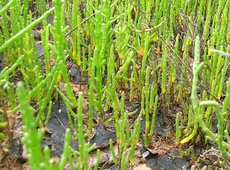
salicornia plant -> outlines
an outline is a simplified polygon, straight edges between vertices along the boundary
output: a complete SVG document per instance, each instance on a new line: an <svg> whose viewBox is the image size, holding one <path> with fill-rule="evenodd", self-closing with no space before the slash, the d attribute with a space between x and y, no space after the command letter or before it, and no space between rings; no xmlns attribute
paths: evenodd
<svg viewBox="0 0 230 170"><path fill-rule="evenodd" d="M90 146L89 140L94 128L94 119L105 127L114 126L117 139L116 144L110 142L110 147L114 163L121 169L132 168L136 144L143 140L140 136L140 120L144 116L144 125L143 142L146 147L152 147L156 115L166 111L164 118L170 118L176 129L175 138L177 147L192 140L201 141L203 133L206 137L205 144L210 140L217 145L219 150L225 158L229 159L230 140L229 131L230 81L228 77L229 68L229 55L230 43L229 33L230 27L228 15L230 7L230 1L216 0L197 1L177 0L172 1L162 0L147 1L143 0L128 0L124 1L112 0L88 0L84 1L74 0L69 1L57 0L48 1L44 0L31 1L27 0L1 0L0 5L0 62L5 67L1 69L0 78L0 100L4 101L0 109L0 128L5 130L0 132L0 139L2 143L10 140L14 131L8 118L10 114L21 113L23 121L23 139L31 169L64 169L67 161L72 169L98 169L100 153L98 150L96 165L90 165L88 159L95 146ZM60 98L64 102L69 120L70 128L77 139L77 151L70 147L70 129L66 131L64 150L59 162L51 164L51 157L49 148L41 149L41 142L43 138L45 125L49 122L52 112L53 102L59 102ZM78 82L74 82L70 74L73 65L77 65ZM189 147L185 153L195 160L194 147ZM217 122L217 132L212 131L213 122ZM21 83L16 87L17 81L23 81L23 87ZM115 153L116 146L118 146L118 154ZM182 158L182 146L179 151ZM33 101L33 107L28 104ZM133 124L128 119L134 119ZM8 130L10 135L5 135ZM136 114L137 110L141 111Z"/></svg>
<svg viewBox="0 0 230 170"><path fill-rule="evenodd" d="M226 143L223 139L224 133L224 118L226 114L226 110L222 110L225 112L221 112L218 102L214 101L203 101L199 102L197 98L197 91L198 77L204 65L203 61L200 64L200 40L199 36L196 37L195 48L195 55L193 69L193 80L191 98L192 102L192 106L194 117L194 125L192 133L187 137L182 140L181 143L183 144L194 138L197 133L199 127L203 130L208 139L217 143L219 149L225 157L229 159L230 155L228 151L226 150L230 150L230 145L227 140L227 142ZM204 118L204 114L202 108L204 106L211 107L211 106L215 108L215 110L218 122L217 126L218 130L217 134L213 133L206 125L203 119ZM224 102L225 106L230 104L229 103L229 98L225 98ZM228 132L227 134L225 130L225 134L228 136ZM229 89L229 86L226 88Z"/></svg>
<svg viewBox="0 0 230 170"><path fill-rule="evenodd" d="M21 110L23 123L23 136L22 141L25 146L27 154L28 160L32 169L35 170L43 169L48 170L52 170L63 169L66 163L69 156L71 156L70 151L70 141L71 139L70 135L70 131L71 130L67 129L66 133L64 150L62 155L60 161L54 164L53 164L51 160L50 150L47 145L43 150L41 147L42 140L44 136L45 130L43 129L39 129L38 131L37 127L33 113L33 110L28 101L28 96L24 87L22 83L20 81L17 86L17 93Z"/></svg>

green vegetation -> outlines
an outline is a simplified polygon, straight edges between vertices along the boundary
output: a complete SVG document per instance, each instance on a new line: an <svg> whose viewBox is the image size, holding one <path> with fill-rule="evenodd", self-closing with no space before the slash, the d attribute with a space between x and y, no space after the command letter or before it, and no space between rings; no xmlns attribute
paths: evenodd
<svg viewBox="0 0 230 170"><path fill-rule="evenodd" d="M110 140L110 149L112 153L114 163L121 169L127 169L133 165L136 146L143 138L143 142L146 147L151 147L153 143L154 129L157 114L162 114L166 117L170 117L174 129L168 134L175 142L175 148L179 147L180 157L187 155L199 162L199 157L194 155L194 148L187 143L203 143L204 150L210 149L210 142L222 155L221 159L217 164L224 168L230 157L229 115L230 97L229 61L230 41L230 23L228 15L230 11L230 1L216 0L191 1L183 0L168 1L164 0L146 1L129 0L125 1L111 0L88 0L84 1L78 0L54 0L49 3L44 0L31 1L25 0L2 0L0 4L0 60L5 63L0 75L0 130L0 142L8 145L1 145L1 153L6 154L11 144L14 128L8 117L18 114L22 115L23 124L22 141L26 148L28 161L32 169L63 169L68 163L72 169L97 169L100 162L100 149L97 150L97 161L93 167L89 166L88 161L89 154L95 149L95 145L90 145L89 140L93 127L93 117L105 127L109 125L115 127L118 149L118 154L115 153L114 144ZM44 128L49 120L53 101L59 102L61 99L65 104L71 128L66 130L64 150L60 160L54 163L52 161L49 147L41 149L41 143L45 133ZM87 83L84 92L77 92L77 99L73 90L73 84L69 75L68 61L77 64L82 75L87 75ZM77 141L78 150L73 149L70 145L71 137L71 129ZM44 53L39 56L36 47L38 40L42 45ZM88 114L87 127L83 128L83 116ZM141 121L144 117L145 130L141 135ZM40 31L40 41L33 35L34 31ZM87 109L83 108L84 102L83 98L87 99ZM130 124L129 118L135 115L136 119ZM105 113L113 113L108 119ZM141 111L137 112L136 105L137 103ZM54 19L51 23L49 18L51 15ZM127 104L136 109L128 109ZM216 126L216 132L212 126ZM5 158L1 155L0 160ZM212 165L207 165L210 169Z"/></svg>

